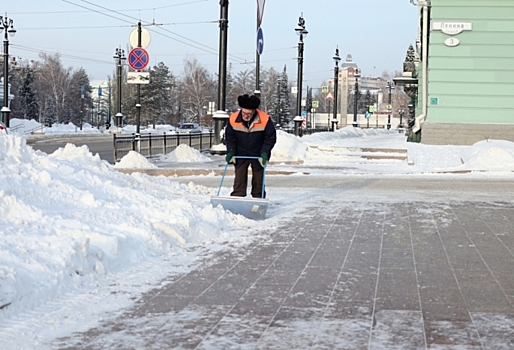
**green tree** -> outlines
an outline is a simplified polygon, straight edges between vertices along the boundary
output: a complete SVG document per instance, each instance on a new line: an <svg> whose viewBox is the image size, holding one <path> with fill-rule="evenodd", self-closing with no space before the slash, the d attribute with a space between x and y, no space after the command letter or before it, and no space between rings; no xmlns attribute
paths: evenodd
<svg viewBox="0 0 514 350"><path fill-rule="evenodd" d="M86 106L92 105L92 88L90 85L90 80L85 70L81 66L81 68L73 72L71 77L70 90L67 95L66 104L69 109L69 121L78 126L86 120Z"/></svg>
<svg viewBox="0 0 514 350"><path fill-rule="evenodd" d="M162 123L166 123L170 121L169 118L173 112L173 104L171 92L173 88L175 79L168 67L162 62L160 62L150 70L150 83L142 86L141 91L141 104L143 109L148 116L152 123L154 129L157 122Z"/></svg>
<svg viewBox="0 0 514 350"><path fill-rule="evenodd" d="M33 86L35 78L33 68L27 67L22 69L24 73L24 77L21 85L20 86L16 97L18 101L18 106L17 111L23 119L33 119L37 121L39 120L39 103L38 98L35 91L33 91Z"/></svg>

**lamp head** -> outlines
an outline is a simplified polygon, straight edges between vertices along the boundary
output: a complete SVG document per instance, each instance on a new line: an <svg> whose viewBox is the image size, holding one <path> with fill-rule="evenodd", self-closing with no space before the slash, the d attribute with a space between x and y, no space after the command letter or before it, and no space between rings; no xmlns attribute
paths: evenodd
<svg viewBox="0 0 514 350"><path fill-rule="evenodd" d="M337 47L336 50L334 57L333 55L333 58L336 66L338 66L339 63L341 59L339 55L339 51Z"/></svg>
<svg viewBox="0 0 514 350"><path fill-rule="evenodd" d="M302 14L299 18L299 20L298 24L295 29L296 33L300 36L305 36L309 33L308 32L305 28L305 21Z"/></svg>

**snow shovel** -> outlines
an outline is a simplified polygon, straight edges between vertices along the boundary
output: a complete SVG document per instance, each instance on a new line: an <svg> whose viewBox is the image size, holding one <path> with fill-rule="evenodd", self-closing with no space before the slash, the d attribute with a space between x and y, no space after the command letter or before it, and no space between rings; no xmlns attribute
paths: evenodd
<svg viewBox="0 0 514 350"><path fill-rule="evenodd" d="M269 204L269 200L264 198L265 182L265 175L266 167L264 165L261 198L260 198L229 196L219 196L220 192L228 166L228 163L226 163L222 176L218 190L217 195L212 197L210 202L214 207L221 205L224 209L236 214L244 215L247 218L257 220L261 220L265 219L266 212ZM236 156L235 158L250 159L259 159L259 157Z"/></svg>

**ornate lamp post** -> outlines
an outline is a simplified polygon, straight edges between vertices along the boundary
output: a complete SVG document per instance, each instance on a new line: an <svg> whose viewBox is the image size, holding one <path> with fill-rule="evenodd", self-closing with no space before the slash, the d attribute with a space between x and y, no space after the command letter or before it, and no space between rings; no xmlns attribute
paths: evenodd
<svg viewBox="0 0 514 350"><path fill-rule="evenodd" d="M388 115L387 126L387 130L390 130L391 126L391 122L392 104L391 106L392 101L391 97L392 83L390 82L387 83L388 89Z"/></svg>
<svg viewBox="0 0 514 350"><path fill-rule="evenodd" d="M122 70L123 62L126 58L125 55L124 50L120 48L116 48L114 58L117 65L117 102L118 102L116 118L116 123L115 121L117 127L122 127L122 121L123 117L122 110L122 102L121 104L122 96Z"/></svg>
<svg viewBox="0 0 514 350"><path fill-rule="evenodd" d="M214 132L213 145L210 150L210 154L226 154L226 145L222 143L224 136L224 129L229 118L226 108L227 71L228 34L228 14L229 0L220 0L219 40L218 77L218 82L217 111L213 114L214 126Z"/></svg>
<svg viewBox="0 0 514 350"><path fill-rule="evenodd" d="M400 120L398 128L400 129L400 132L402 132L403 126L403 117L405 110L404 111L404 107L402 104L401 107L399 111L398 110L399 114Z"/></svg>
<svg viewBox="0 0 514 350"><path fill-rule="evenodd" d="M339 55L339 51L336 47L336 51L334 56L333 57L335 65L334 68L334 99L333 112L332 127L332 131L336 131L338 120L337 121L338 90L338 83L339 67L338 65L341 59Z"/></svg>
<svg viewBox="0 0 514 350"><path fill-rule="evenodd" d="M297 90L297 101L295 123L301 123L301 113L302 87L303 65L303 60L304 44L303 39L308 33L305 27L305 21L302 14L299 18L299 22L295 29L296 33L299 35L298 50L298 67ZM295 128L295 131L299 130L299 128Z"/></svg>
<svg viewBox="0 0 514 350"><path fill-rule="evenodd" d="M358 83L358 79L360 76L359 70L357 68L354 74L355 80L354 103L354 110L353 125L354 127L358 127L357 117L358 103L359 88Z"/></svg>
<svg viewBox="0 0 514 350"><path fill-rule="evenodd" d="M3 82L4 83L3 90L3 106L1 110L3 123L9 128L9 116L10 112L9 105L9 95L8 91L9 83L8 66L9 58L8 49L9 45L8 34L13 37L16 32L13 25L13 20L8 18L6 14L5 16L0 16L0 24L3 28L4 32L3 65L4 65Z"/></svg>

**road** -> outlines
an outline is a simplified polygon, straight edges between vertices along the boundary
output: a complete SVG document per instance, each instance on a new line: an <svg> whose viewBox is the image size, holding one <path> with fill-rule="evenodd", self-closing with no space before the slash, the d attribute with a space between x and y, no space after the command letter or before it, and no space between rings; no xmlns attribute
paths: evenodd
<svg viewBox="0 0 514 350"><path fill-rule="evenodd" d="M105 160L112 164L114 163L113 137L112 135L102 134L98 135L64 135L46 136L43 138L37 138L35 137L27 139L27 144L34 148L36 150L42 151L48 154L52 153L59 148L64 147L67 143L71 143L77 146L87 145L91 153L99 155L101 159Z"/></svg>

